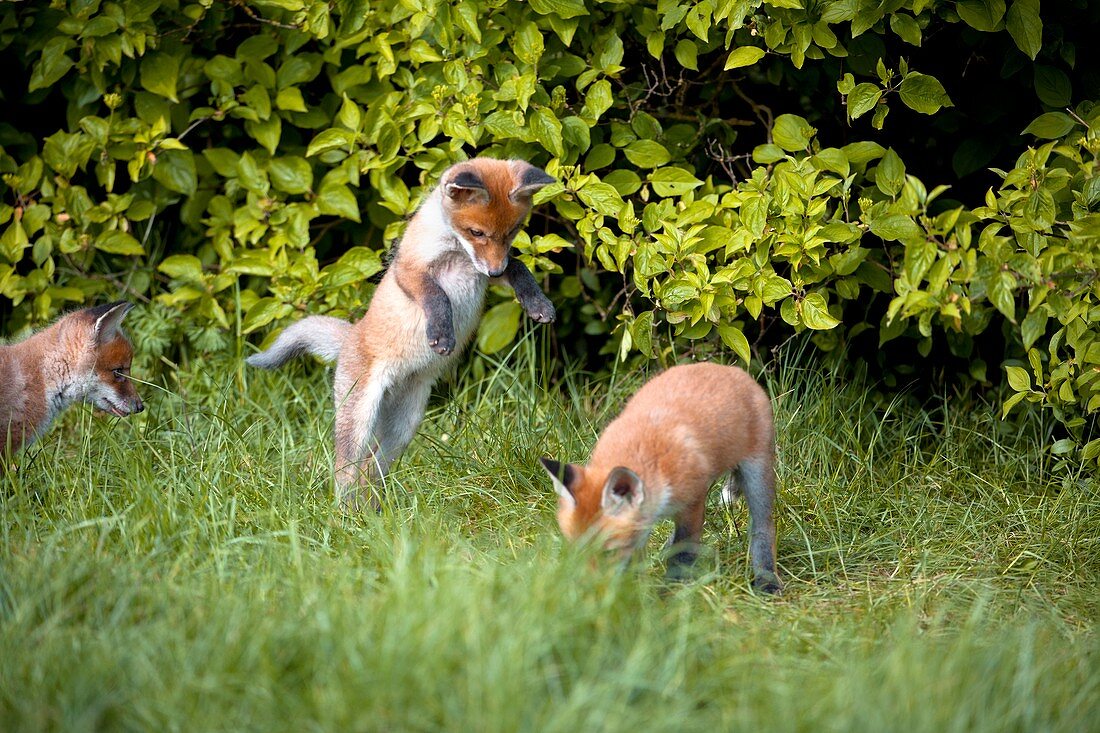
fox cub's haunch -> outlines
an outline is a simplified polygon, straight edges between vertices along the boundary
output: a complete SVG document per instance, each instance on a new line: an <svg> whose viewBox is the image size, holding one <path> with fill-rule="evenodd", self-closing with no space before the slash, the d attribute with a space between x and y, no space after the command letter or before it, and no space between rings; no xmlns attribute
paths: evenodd
<svg viewBox="0 0 1100 733"><path fill-rule="evenodd" d="M144 406L129 377L133 353L131 345L121 329L121 321L133 305L126 302L117 302L73 311L22 342L0 346L0 455L30 444L45 432L52 420L69 405L83 401L117 416L126 416L143 410Z"/></svg>
<svg viewBox="0 0 1100 733"><path fill-rule="evenodd" d="M412 438L422 418L432 384L470 338L479 321L486 288L491 279L510 285L527 314L541 324L553 321L555 310L523 263L509 256L510 246L530 210L532 194L555 180L543 171L523 161L478 158L451 166L410 221L390 266L376 289L367 314L354 325L329 317L311 316L287 328L267 351L249 357L249 365L273 369L297 354L308 352L326 359L336 359L335 396L336 477L338 494L347 503L356 503L368 485L382 478Z"/></svg>
<svg viewBox="0 0 1100 733"><path fill-rule="evenodd" d="M751 519L751 559L756 589L775 594L782 588L776 572L774 506L775 490L773 417L768 395L747 373L736 367L700 363L673 367L645 384L629 401L620 415L602 433L587 465L564 464L544 458L543 462L559 495L558 521L564 534L573 540L591 533L600 537L607 548L619 552L624 559L644 545L655 522L670 516L676 527L670 541L669 570L693 562L701 535L707 494L714 480L727 473L726 491L744 495Z"/></svg>

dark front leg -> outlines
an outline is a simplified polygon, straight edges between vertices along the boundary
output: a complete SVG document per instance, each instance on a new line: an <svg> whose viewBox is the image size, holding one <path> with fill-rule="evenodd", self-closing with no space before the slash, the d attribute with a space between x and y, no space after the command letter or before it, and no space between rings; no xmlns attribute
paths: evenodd
<svg viewBox="0 0 1100 733"><path fill-rule="evenodd" d="M453 320L452 305L445 291L429 273L420 273L406 278L398 278L398 283L401 288L424 312L426 321L426 335L430 348L442 355L447 355L453 352L456 342Z"/></svg>
<svg viewBox="0 0 1100 733"><path fill-rule="evenodd" d="M524 264L515 257L511 257L502 277L515 292L517 298L529 317L540 323L549 323L555 320L555 310L551 301L545 296L532 274Z"/></svg>
<svg viewBox="0 0 1100 733"><path fill-rule="evenodd" d="M685 508L674 519L675 529L666 546L667 557L666 576L672 580L683 580L690 579L700 545L705 507L705 502L697 502L696 504Z"/></svg>

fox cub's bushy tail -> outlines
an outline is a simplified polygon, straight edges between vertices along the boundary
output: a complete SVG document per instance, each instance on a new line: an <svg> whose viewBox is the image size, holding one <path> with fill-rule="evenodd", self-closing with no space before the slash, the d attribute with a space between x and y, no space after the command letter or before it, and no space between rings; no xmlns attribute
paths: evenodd
<svg viewBox="0 0 1100 733"><path fill-rule="evenodd" d="M266 369L273 369L281 366L291 359L304 353L309 353L327 361L336 361L346 336L352 327L350 323L334 317L324 316L310 316L287 327L277 338L270 348L265 351L248 357L246 361L249 365Z"/></svg>

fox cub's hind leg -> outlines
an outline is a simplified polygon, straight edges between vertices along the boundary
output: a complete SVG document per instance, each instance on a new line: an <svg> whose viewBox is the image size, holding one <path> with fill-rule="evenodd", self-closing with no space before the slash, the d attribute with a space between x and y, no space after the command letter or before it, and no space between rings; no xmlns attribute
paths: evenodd
<svg viewBox="0 0 1100 733"><path fill-rule="evenodd" d="M771 460L755 458L744 460L732 474L723 491L723 496L732 486L739 488L745 499L751 521L750 550L751 563L754 575L753 588L768 593L777 593L783 588L776 571L776 533L774 515L775 489L775 478L774 467Z"/></svg>
<svg viewBox="0 0 1100 733"><path fill-rule="evenodd" d="M376 454L374 431L388 386L386 375L378 369L372 369L356 380L342 370L338 362L335 383L336 408L335 429L335 472L337 497L346 508L355 508L365 501L377 508L379 500L370 487L384 475L374 460Z"/></svg>

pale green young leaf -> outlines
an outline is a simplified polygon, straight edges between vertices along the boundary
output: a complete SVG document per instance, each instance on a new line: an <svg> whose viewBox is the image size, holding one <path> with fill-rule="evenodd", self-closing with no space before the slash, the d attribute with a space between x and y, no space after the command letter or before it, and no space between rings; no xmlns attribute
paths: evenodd
<svg viewBox="0 0 1100 733"><path fill-rule="evenodd" d="M723 67L726 70L745 67L753 65L766 55L764 49L754 46L742 46L731 51Z"/></svg>

